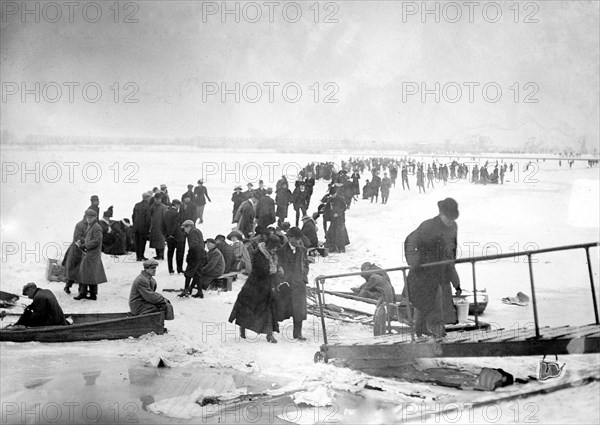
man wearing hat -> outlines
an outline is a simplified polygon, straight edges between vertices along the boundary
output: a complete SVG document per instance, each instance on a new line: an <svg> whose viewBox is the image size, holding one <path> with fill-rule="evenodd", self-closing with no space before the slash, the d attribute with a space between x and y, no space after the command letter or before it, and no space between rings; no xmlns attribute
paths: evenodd
<svg viewBox="0 0 600 425"><path fill-rule="evenodd" d="M194 201L197 206L198 210L198 218L201 224L203 223L203 214L204 208L206 204L206 201L212 202L207 192L207 188L203 184L203 179L198 180L198 186L194 190L194 194L195 196Z"/></svg>
<svg viewBox="0 0 600 425"><path fill-rule="evenodd" d="M183 194L181 196L181 200L183 203L183 200L186 196L190 198L191 201L193 201L195 197L194 192L194 185L192 184L188 184L187 187L187 191Z"/></svg>
<svg viewBox="0 0 600 425"><path fill-rule="evenodd" d="M64 290L67 294L71 293L70 289L74 283L81 283L79 271L81 263L83 259L83 252L76 244L77 240L82 244L84 240L86 229L87 231L87 222L84 216L75 226L72 242L65 254L62 264L64 266L65 276L67 280Z"/></svg>
<svg viewBox="0 0 600 425"><path fill-rule="evenodd" d="M242 192L242 186L238 185L234 187L234 191L232 195L231 200L233 203L232 218L232 222L238 209L244 200L246 200L245 196Z"/></svg>
<svg viewBox="0 0 600 425"><path fill-rule="evenodd" d="M262 225L266 228L272 224L276 221L275 208L275 201L271 198L272 192L272 188L267 188L265 191L263 196L259 199L257 207L257 214L258 224Z"/></svg>
<svg viewBox="0 0 600 425"><path fill-rule="evenodd" d="M215 240L211 238L206 240L206 245L208 252L206 255L207 259L206 263L200 270L200 278L196 280L195 278L190 288L190 293L195 286L198 291L193 297L196 298L203 298L203 290L209 289L208 288L215 278L220 276L224 273L225 267L225 262L222 254L217 248L217 244Z"/></svg>
<svg viewBox="0 0 600 425"><path fill-rule="evenodd" d="M411 268L408 275L408 285L410 302L415 306L415 331L418 336L429 335L441 340L445 335L445 323L456 323L457 318L452 299L450 283L455 287L457 295L461 294L460 280L453 264L430 267L421 267L423 264L456 259L457 239L457 229L456 220L459 215L457 202L451 197L438 202L439 215L435 217L425 221L405 239L405 254L407 262Z"/></svg>
<svg viewBox="0 0 600 425"><path fill-rule="evenodd" d="M62 309L59 304L52 291L45 289L38 288L35 283L30 282L23 286L22 294L33 300L31 304L27 306L19 319L12 327L28 327L51 326L57 326L68 325Z"/></svg>
<svg viewBox="0 0 600 425"><path fill-rule="evenodd" d="M143 261L148 259L144 257L146 243L150 230L151 219L150 210L150 203L149 201L151 196L147 191L142 194L142 200L135 205L133 210L132 217L136 258L137 261Z"/></svg>
<svg viewBox="0 0 600 425"><path fill-rule="evenodd" d="M264 182L263 180L259 180L258 185L259 185L257 189L254 191L254 195L260 202L260 199L266 195L266 189L264 186Z"/></svg>
<svg viewBox="0 0 600 425"><path fill-rule="evenodd" d="M278 250L279 265L283 268L283 275L282 280L285 284L279 285L278 293L279 295L278 302L278 315L277 320L282 321L291 317L293 318L293 338L303 341L307 339L302 334L302 322L307 318L306 295L306 289L308 282L308 275L309 263L306 249L301 242L303 236L301 230L296 227L291 227L287 234L288 242Z"/></svg>
<svg viewBox="0 0 600 425"><path fill-rule="evenodd" d="M76 300L86 299L97 300L97 286L102 283L107 282L106 275L103 266L101 257L102 251L102 240L103 238L102 229L97 221L97 214L94 210L88 209L85 213L85 218L87 222L87 228L84 237L83 244L80 240L74 243L85 253L80 266L80 275L81 283L79 286L79 295L73 298Z"/></svg>
<svg viewBox="0 0 600 425"><path fill-rule="evenodd" d="M156 292L157 287L157 283L154 277L159 263L155 260L145 260L143 263L143 269L140 274L135 279L132 284L129 299L129 304L130 310L133 315L139 315L160 312L164 312L166 320L173 320L173 310L169 300L164 297L160 294Z"/></svg>
<svg viewBox="0 0 600 425"><path fill-rule="evenodd" d="M246 200L249 199L254 196L253 184L251 183L247 183L247 189L244 193L243 191L245 201Z"/></svg>
<svg viewBox="0 0 600 425"><path fill-rule="evenodd" d="M170 197L168 193L167 185L165 184L161 184L160 187L160 191L158 192L161 196L162 201L165 206L169 206L170 204Z"/></svg>
<svg viewBox="0 0 600 425"><path fill-rule="evenodd" d="M314 248L318 247L318 242L316 222L314 216L318 217L319 213L315 213L312 217L305 214L302 219L303 224L302 231L303 235L308 239L309 243L306 247L307 249Z"/></svg>
<svg viewBox="0 0 600 425"><path fill-rule="evenodd" d="M97 216L99 216L99 197L96 195L92 195L90 199L91 205L87 208L95 211Z"/></svg>
<svg viewBox="0 0 600 425"><path fill-rule="evenodd" d="M186 297L190 295L191 289L195 286L197 286L201 277L201 271L207 261L204 246L205 245L203 235L201 231L195 227L195 223L191 220L187 220L182 223L181 228L184 230L188 244L187 267L184 273L185 279L185 285L183 290L177 297Z"/></svg>
<svg viewBox="0 0 600 425"><path fill-rule="evenodd" d="M156 252L154 259L160 260L164 260L165 242L166 244L165 231L166 227L164 217L167 207L163 202L163 197L160 192L154 195L154 203L151 208L150 241L150 248L154 248Z"/></svg>

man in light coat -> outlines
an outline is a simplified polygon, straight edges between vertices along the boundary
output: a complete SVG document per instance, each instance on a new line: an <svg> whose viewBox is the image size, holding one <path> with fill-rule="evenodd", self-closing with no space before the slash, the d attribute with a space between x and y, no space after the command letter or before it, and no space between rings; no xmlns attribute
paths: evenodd
<svg viewBox="0 0 600 425"><path fill-rule="evenodd" d="M88 224L84 237L84 242L78 241L75 244L85 253L80 266L80 275L81 283L79 286L79 295L73 298L76 300L86 299L97 300L98 285L107 282L106 276L102 262L102 229L97 221L97 215L94 210L88 209L85 213L85 218Z"/></svg>

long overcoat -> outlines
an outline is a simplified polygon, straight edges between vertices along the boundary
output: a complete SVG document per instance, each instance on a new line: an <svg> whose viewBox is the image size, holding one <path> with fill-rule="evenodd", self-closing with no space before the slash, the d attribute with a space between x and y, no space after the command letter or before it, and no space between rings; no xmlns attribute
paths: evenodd
<svg viewBox="0 0 600 425"><path fill-rule="evenodd" d="M278 250L279 265L282 266L284 273L282 280L282 284L278 286L277 307L277 320L281 321L292 317L294 321L306 320L307 312L306 288L308 284L308 273L309 265L306 247L298 246L293 253L289 244L286 244Z"/></svg>
<svg viewBox="0 0 600 425"><path fill-rule="evenodd" d="M96 285L107 282L107 280L101 258L102 252L102 229L96 220L89 224L86 230L84 241L85 254L80 266L80 275L81 283L87 285Z"/></svg>
<svg viewBox="0 0 600 425"><path fill-rule="evenodd" d="M87 223L85 218L75 225L72 242L65 254L65 258L62 265L65 266L65 277L67 281L72 280L73 282L80 283L80 266L84 255L81 249L75 245L75 241L80 241L83 245L85 238L85 234L87 227Z"/></svg>
<svg viewBox="0 0 600 425"><path fill-rule="evenodd" d="M458 277L454 265L447 265L419 268L414 267L422 264L440 261L456 259L457 239L457 227L455 223L451 226L446 226L438 216L424 222L405 239L405 251L408 264L414 268L409 271L408 279L410 301L415 307L425 312L431 311L435 305L435 294L439 285L443 295L443 310L444 320L447 324L456 322L456 315L453 303L450 282L458 282Z"/></svg>
<svg viewBox="0 0 600 425"><path fill-rule="evenodd" d="M252 259L252 271L246 282L239 293L229 318L229 322L235 322L239 326L253 331L259 333L279 332L279 327L276 316L276 307L274 291L277 283L280 279L278 275L269 273L269 261L259 249L255 253Z"/></svg>
<svg viewBox="0 0 600 425"><path fill-rule="evenodd" d="M164 215L167 210L167 206L162 203L154 206L152 210L150 233L150 248L161 249L165 249L165 240L166 227L165 222Z"/></svg>

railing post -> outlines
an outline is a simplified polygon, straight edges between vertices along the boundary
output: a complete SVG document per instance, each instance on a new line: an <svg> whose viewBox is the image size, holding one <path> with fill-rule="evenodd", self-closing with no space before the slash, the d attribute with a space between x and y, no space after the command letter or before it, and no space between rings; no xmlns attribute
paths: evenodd
<svg viewBox="0 0 600 425"><path fill-rule="evenodd" d="M408 319L410 323L411 335L411 342L415 342L415 336L414 323L410 301L410 291L407 279L406 269L402 269L404 283L406 291L407 311ZM398 309L398 316L400 316L400 312ZM400 317L397 318L400 320Z"/></svg>
<svg viewBox="0 0 600 425"><path fill-rule="evenodd" d="M479 328L478 315L478 308L477 293L476 278L475 265L475 261L472 261L472 267L473 285L474 307L475 325L477 330Z"/></svg>
<svg viewBox="0 0 600 425"><path fill-rule="evenodd" d="M595 318L595 322L596 324L600 324L600 322L597 302L593 276L589 251L589 247L585 247L587 262L590 281L591 287L591 291L594 309Z"/></svg>
<svg viewBox="0 0 600 425"><path fill-rule="evenodd" d="M532 300L534 316L535 328L536 334L536 338L540 337L538 317L537 309L537 305L535 291L533 275L531 256L531 254L527 254L529 269L530 278L530 282L532 294Z"/></svg>
<svg viewBox="0 0 600 425"><path fill-rule="evenodd" d="M323 286L323 282L322 281L320 286L319 283L321 279L321 277L317 277L315 281L316 285L318 302L319 303L319 307L323 332L323 336L324 344L327 344L326 326L325 323L322 297L321 286Z"/></svg>

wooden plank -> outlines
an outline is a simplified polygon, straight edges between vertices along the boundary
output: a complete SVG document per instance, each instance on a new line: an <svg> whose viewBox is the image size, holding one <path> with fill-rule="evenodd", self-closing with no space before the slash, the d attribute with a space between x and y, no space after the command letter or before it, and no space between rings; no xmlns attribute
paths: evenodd
<svg viewBox="0 0 600 425"><path fill-rule="evenodd" d="M595 334L599 332L600 332L600 326L596 325L596 326L588 328L582 330L578 330L565 335L562 335L551 338L554 339L566 339L564 338L571 339L585 337L587 337Z"/></svg>
<svg viewBox="0 0 600 425"><path fill-rule="evenodd" d="M564 329L556 329L551 331L545 332L539 336L543 339L553 339L565 336L569 336L574 337L578 336L578 334L583 334L590 330L600 330L600 325L592 324L587 325L575 327L571 327Z"/></svg>

